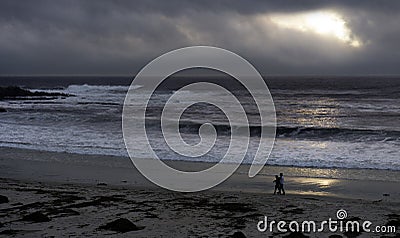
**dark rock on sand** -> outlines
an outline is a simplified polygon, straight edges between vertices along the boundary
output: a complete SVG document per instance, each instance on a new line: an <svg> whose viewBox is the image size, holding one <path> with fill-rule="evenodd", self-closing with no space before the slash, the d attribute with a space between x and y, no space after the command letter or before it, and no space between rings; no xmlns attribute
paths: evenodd
<svg viewBox="0 0 400 238"><path fill-rule="evenodd" d="M5 108L1 108L0 106L0 113L4 112L8 112L7 111Z"/></svg>
<svg viewBox="0 0 400 238"><path fill-rule="evenodd" d="M399 228L400 226L400 215L396 214L390 214L386 215L389 219L387 223L384 225L389 226L396 226L394 227Z"/></svg>
<svg viewBox="0 0 400 238"><path fill-rule="evenodd" d="M144 227L137 226L129 220L124 218L120 218L116 220L99 227L101 229L109 230L119 232L123 232L121 233L132 231L136 231L144 229Z"/></svg>
<svg viewBox="0 0 400 238"><path fill-rule="evenodd" d="M46 222L50 221L50 218L42 213L40 212L34 212L34 213L27 215L22 218L22 220L26 221L37 222L37 223L42 222Z"/></svg>
<svg viewBox="0 0 400 238"><path fill-rule="evenodd" d="M4 203L8 203L9 201L8 197L1 195L0 196L0 204Z"/></svg>
<svg viewBox="0 0 400 238"><path fill-rule="evenodd" d="M215 204L211 204L212 208L216 210L221 210L231 212L237 212L241 213L254 212L257 210L253 208L248 204L235 202L229 202L227 203Z"/></svg>
<svg viewBox="0 0 400 238"><path fill-rule="evenodd" d="M394 227L399 228L400 226L400 220L392 220L388 221L385 225L388 226L396 226Z"/></svg>
<svg viewBox="0 0 400 238"><path fill-rule="evenodd" d="M41 91L35 92L31 92L31 91L14 86L10 86L8 87L0 87L0 100L5 99L14 99L26 97L49 97L47 96L53 97L57 97L61 96L63 97L74 96L72 95L61 93L57 93L39 92Z"/></svg>
<svg viewBox="0 0 400 238"><path fill-rule="evenodd" d="M246 237L243 232L239 231L237 231L230 237L235 238L246 238Z"/></svg>

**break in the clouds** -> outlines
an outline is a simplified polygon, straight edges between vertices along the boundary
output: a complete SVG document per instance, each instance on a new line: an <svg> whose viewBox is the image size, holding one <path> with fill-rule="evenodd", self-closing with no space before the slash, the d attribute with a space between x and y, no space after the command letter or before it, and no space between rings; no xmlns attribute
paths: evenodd
<svg viewBox="0 0 400 238"><path fill-rule="evenodd" d="M171 50L186 46L201 45L210 45L224 48L240 54L254 64L258 70L265 74L399 74L400 38L400 1L337 1L333 2L304 0L294 1L163 1L135 1L43 0L31 1L5 0L0 2L0 74L134 74L153 58Z"/></svg>
<svg viewBox="0 0 400 238"><path fill-rule="evenodd" d="M271 21L279 27L297 30L306 33L311 33L326 37L327 38L333 38L341 42L357 48L362 46L362 42L354 35L352 31L349 27L344 17L333 11L311 11L309 12L297 13L275 14L269 14L263 17L268 21Z"/></svg>

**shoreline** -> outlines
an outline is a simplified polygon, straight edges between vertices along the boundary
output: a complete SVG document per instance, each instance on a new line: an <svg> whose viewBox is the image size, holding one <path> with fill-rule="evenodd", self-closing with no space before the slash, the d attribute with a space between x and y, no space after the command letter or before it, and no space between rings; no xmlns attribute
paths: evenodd
<svg viewBox="0 0 400 238"><path fill-rule="evenodd" d="M322 166L320 167L316 166L302 165L268 164L268 160L265 166L268 167L291 168L310 170L314 169L323 170L336 170L359 171L383 171L396 173L400 173L400 169L379 168L359 167L361 168L349 167L327 166ZM39 152L60 154L79 155L85 157L103 157L123 159L129 158L128 154L124 155L107 154L89 153L82 153L67 151L62 151L39 149L27 148L15 147L17 146L0 145L0 150L6 149L12 149L24 151L35 151ZM192 163L203 164L208 165L205 167L210 167L218 162L198 161L192 161L171 159L167 159L162 161L168 163L170 160L173 163ZM242 163L243 166L250 166L251 164L246 163ZM400 183L400 178L389 181L399 181ZM230 162L225 164L231 164ZM346 179L351 179L349 178L343 178ZM386 181L389 177L385 179Z"/></svg>
<svg viewBox="0 0 400 238"><path fill-rule="evenodd" d="M124 160L124 164L123 167L126 167L126 160L131 158L127 156L123 156L103 154L89 154L69 152L51 151L38 149L11 147L13 146L0 146L0 151L7 154L10 150L14 150L20 155L25 152L31 154L36 152L39 154L48 154L51 156L45 156L44 160L51 162L50 160L55 158L74 157L72 160L68 158L67 162L83 164L87 163L97 163L104 166L104 161L98 160L98 158L106 158L107 161L112 161L112 163L106 165L112 167L121 165L120 161L112 160L114 158L118 160ZM356 175L363 173L368 173L368 171L376 171L385 174L389 173L390 176L377 177L373 177L372 180L390 181L395 182L400 182L400 177L391 175L400 175L400 170L372 168L362 168L340 167L326 167L310 166L288 165L267 164L263 166L269 169L276 170L273 168L285 170L295 170L299 173L298 177L309 177L311 176L299 175L308 172L317 170L320 171L345 171L351 173L352 171ZM179 164L190 164L197 165L202 169L211 167L217 163L204 161L192 161L168 159L169 160L163 160L164 163L169 164L173 164L169 166L179 166ZM338 178L333 174L329 175L326 173L321 172L321 177L316 176L312 176L312 178ZM340 179L348 180L359 179L364 179L357 176L351 177L340 177ZM264 168L260 173L264 175L274 175L271 173L267 172ZM249 167L252 165L243 163L241 167ZM85 158L85 160L77 161L77 157ZM194 166L189 166L189 171ZM44 159L33 159L39 161ZM22 159L27 159L24 155ZM197 169L193 169L193 171L198 171ZM59 158L58 162L62 162ZM87 159L93 160L90 162ZM229 165L231 163L225 163ZM356 172L360 171L360 173Z"/></svg>
<svg viewBox="0 0 400 238"><path fill-rule="evenodd" d="M260 174L250 179L247 174L250 165L241 165L233 175L221 184L211 189L215 191L250 192L261 194L268 194L273 192L273 175L283 171L287 182L285 186L288 194L327 196L346 198L370 200L400 201L400 192L398 188L400 184L400 172L395 171L355 169L327 169L274 166L264 166ZM156 186L146 179L133 165L129 158L108 156L72 154L0 147L0 170L1 178L25 181L50 182L85 184L95 185L100 184L134 187L147 187L151 188ZM165 161L169 166L187 171L198 171L210 167L211 163L179 161Z"/></svg>

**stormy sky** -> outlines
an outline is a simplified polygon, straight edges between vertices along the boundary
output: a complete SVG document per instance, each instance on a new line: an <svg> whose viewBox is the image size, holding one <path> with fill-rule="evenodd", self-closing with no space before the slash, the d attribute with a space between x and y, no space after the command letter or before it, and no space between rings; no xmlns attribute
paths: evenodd
<svg viewBox="0 0 400 238"><path fill-rule="evenodd" d="M400 1L371 0L337 1L286 0L274 1L227 1L176 1L148 0L144 1L37 0L33 1L11 0L1 0L0 5L0 75L55 74L135 74L147 63L155 57L177 48L196 45L209 45L224 48L239 54L249 61L263 74L400 74Z"/></svg>

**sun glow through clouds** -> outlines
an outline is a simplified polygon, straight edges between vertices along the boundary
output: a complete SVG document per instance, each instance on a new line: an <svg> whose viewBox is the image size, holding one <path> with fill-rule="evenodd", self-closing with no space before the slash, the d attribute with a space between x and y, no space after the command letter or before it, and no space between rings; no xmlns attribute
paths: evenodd
<svg viewBox="0 0 400 238"><path fill-rule="evenodd" d="M334 38L353 47L359 47L363 44L354 35L341 15L330 11L319 11L317 12L313 12L293 14L274 14L270 16L270 20L274 23L280 27L290 29L297 30L303 32L309 32L321 35L334 37Z"/></svg>

